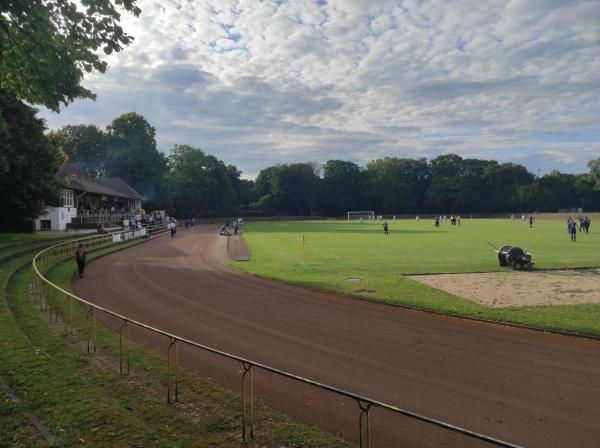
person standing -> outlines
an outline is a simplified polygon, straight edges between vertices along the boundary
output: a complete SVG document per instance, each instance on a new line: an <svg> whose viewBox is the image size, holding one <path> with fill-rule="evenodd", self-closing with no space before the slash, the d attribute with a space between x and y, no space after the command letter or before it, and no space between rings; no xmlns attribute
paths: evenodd
<svg viewBox="0 0 600 448"><path fill-rule="evenodd" d="M86 251L83 245L84 244L79 244L75 255L78 271L79 277L82 278L84 273L86 256Z"/></svg>
<svg viewBox="0 0 600 448"><path fill-rule="evenodd" d="M586 235L588 232L589 234L589 229L591 221L590 220L588 216L587 215L584 219L584 227Z"/></svg>
<svg viewBox="0 0 600 448"><path fill-rule="evenodd" d="M576 242L577 230L577 226L575 222L571 220L569 224L569 231L571 239L572 242Z"/></svg>
<svg viewBox="0 0 600 448"><path fill-rule="evenodd" d="M387 221L384 221L383 226L384 235L388 235L388 225Z"/></svg>
<svg viewBox="0 0 600 448"><path fill-rule="evenodd" d="M529 218L529 228L532 229L533 229L534 219L532 215L530 215Z"/></svg>

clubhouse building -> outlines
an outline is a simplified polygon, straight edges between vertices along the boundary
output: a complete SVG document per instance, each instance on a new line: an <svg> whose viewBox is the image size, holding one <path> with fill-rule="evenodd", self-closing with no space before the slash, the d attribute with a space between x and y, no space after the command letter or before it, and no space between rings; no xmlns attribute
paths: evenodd
<svg viewBox="0 0 600 448"><path fill-rule="evenodd" d="M59 174L62 181L62 194L58 204L53 204L47 208L46 213L34 220L34 227L36 231L64 231L69 229L90 228L95 228L100 224L106 226L113 225L119 225L131 216L139 215L142 207L142 198L140 194L120 178L94 178L88 175L75 164L66 163Z"/></svg>

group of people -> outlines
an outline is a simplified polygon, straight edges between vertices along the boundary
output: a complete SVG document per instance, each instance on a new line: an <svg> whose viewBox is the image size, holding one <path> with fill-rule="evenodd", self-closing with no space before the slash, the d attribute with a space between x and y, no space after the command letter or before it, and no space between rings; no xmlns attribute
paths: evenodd
<svg viewBox="0 0 600 448"><path fill-rule="evenodd" d="M528 221L529 223L529 228L533 230L535 219L533 216L534 215L529 215ZM526 222L526 215L524 214L521 215L521 220L522 222ZM515 219L515 218L514 214L511 214L511 220L514 221Z"/></svg>
<svg viewBox="0 0 600 448"><path fill-rule="evenodd" d="M192 228L193 229L196 223L196 218L190 218L185 220L184 225L185 228L188 229Z"/></svg>
<svg viewBox="0 0 600 448"><path fill-rule="evenodd" d="M567 220L567 231L570 236L572 242L576 242L577 234L577 224L575 220L570 216L569 216ZM589 229L591 222L588 216L578 216L579 224L579 231L582 232L589 233Z"/></svg>
<svg viewBox="0 0 600 448"><path fill-rule="evenodd" d="M443 222L448 220L447 214L442 216L435 216L434 219L434 227L436 228L440 228ZM460 226L461 224L461 217L462 216L454 214L450 215L450 224L454 226ZM418 215L416 219L418 223L419 218Z"/></svg>
<svg viewBox="0 0 600 448"><path fill-rule="evenodd" d="M225 236L229 236L233 233L235 235L237 235L241 227L242 223L243 222L241 218L238 218L231 221L226 221L221 227L219 233L219 235Z"/></svg>
<svg viewBox="0 0 600 448"><path fill-rule="evenodd" d="M589 217L587 216L579 216L578 218L580 225L579 230L582 232L589 233L589 229L591 222Z"/></svg>

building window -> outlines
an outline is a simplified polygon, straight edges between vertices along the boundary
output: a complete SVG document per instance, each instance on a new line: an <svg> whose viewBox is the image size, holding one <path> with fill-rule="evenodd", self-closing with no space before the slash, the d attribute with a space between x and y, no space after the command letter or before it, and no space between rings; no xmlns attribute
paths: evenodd
<svg viewBox="0 0 600 448"><path fill-rule="evenodd" d="M73 190L63 190L63 206L66 207L74 207L74 199Z"/></svg>
<svg viewBox="0 0 600 448"><path fill-rule="evenodd" d="M51 220L40 220L40 226L41 230L51 230Z"/></svg>

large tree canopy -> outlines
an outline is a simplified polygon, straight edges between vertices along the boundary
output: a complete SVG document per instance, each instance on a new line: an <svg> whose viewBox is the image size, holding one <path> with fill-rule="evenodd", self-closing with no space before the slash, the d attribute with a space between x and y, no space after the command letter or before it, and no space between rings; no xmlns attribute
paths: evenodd
<svg viewBox="0 0 600 448"><path fill-rule="evenodd" d="M69 159L69 161L77 164L89 174L93 176L101 176L105 171L104 163L108 154L107 143L107 134L95 125L69 125L62 128L59 132L63 134L66 140L63 148Z"/></svg>
<svg viewBox="0 0 600 448"><path fill-rule="evenodd" d="M51 204L58 200L61 185L55 177L66 158L60 146L60 137L56 135L50 136L44 135L45 127L44 122L35 116L37 111L17 100L11 92L0 89L0 154L0 219L0 229L4 230L19 227L27 219L35 218L43 212L45 205Z"/></svg>
<svg viewBox="0 0 600 448"><path fill-rule="evenodd" d="M141 11L136 5L136 0L12 0L2 0L0 4L0 88L12 90L19 99L24 99L30 103L44 105L54 111L78 98L94 98L94 94L81 85L85 73L96 70L104 73L107 66L100 58L98 49L107 54L119 51L133 39L125 34L119 23L121 10L130 12L137 16Z"/></svg>
<svg viewBox="0 0 600 448"><path fill-rule="evenodd" d="M204 153L201 149L186 145L175 145L172 149L169 164L168 188L175 212L179 216L200 216L204 214L219 214L226 213L232 209L236 202L236 187L239 183L239 172L234 166L227 166L215 157Z"/></svg>
<svg viewBox="0 0 600 448"><path fill-rule="evenodd" d="M108 156L105 162L106 175L122 178L141 194L145 197L145 201L151 201L159 196L166 169L166 158L156 147L155 130L144 117L134 112L129 112L118 117L107 127L108 133Z"/></svg>

